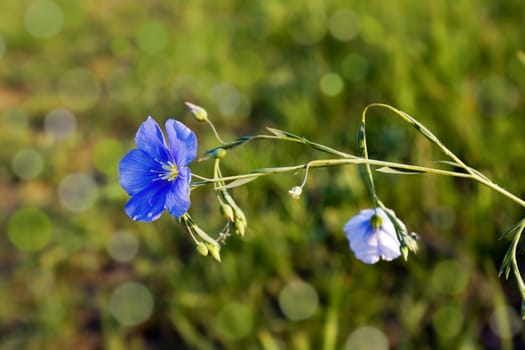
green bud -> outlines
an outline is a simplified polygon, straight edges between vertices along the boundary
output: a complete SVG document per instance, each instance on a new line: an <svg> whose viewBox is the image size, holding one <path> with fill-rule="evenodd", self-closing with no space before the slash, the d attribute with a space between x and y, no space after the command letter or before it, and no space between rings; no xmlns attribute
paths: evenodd
<svg viewBox="0 0 525 350"><path fill-rule="evenodd" d="M242 237L244 237L245 231L247 224L243 217L237 216L235 219L234 225L235 233L241 236Z"/></svg>
<svg viewBox="0 0 525 350"><path fill-rule="evenodd" d="M402 243L400 249L404 259L406 261L408 260L408 256L409 252L410 251L408 247Z"/></svg>
<svg viewBox="0 0 525 350"><path fill-rule="evenodd" d="M235 219L234 212L233 208L229 205L225 203L224 203L220 205L220 210L222 214L228 221L233 222L234 222Z"/></svg>
<svg viewBox="0 0 525 350"><path fill-rule="evenodd" d="M204 122L208 120L208 116L207 111L203 108L199 106L193 104L189 102L185 102L186 107L196 120L200 122Z"/></svg>
<svg viewBox="0 0 525 350"><path fill-rule="evenodd" d="M212 256L216 261L221 262L220 251L220 247L221 246L208 243L207 246Z"/></svg>
<svg viewBox="0 0 525 350"><path fill-rule="evenodd" d="M207 256L209 251L207 247L204 243L200 242L197 242L197 250L201 255L206 256Z"/></svg>
<svg viewBox="0 0 525 350"><path fill-rule="evenodd" d="M226 154L227 152L225 149L221 148L218 148L214 150L208 155L212 158L217 159L223 158Z"/></svg>
<svg viewBox="0 0 525 350"><path fill-rule="evenodd" d="M406 235L406 234L402 236L402 240L403 242L411 252L416 253L418 249L417 240L417 235L414 233L410 234L412 235Z"/></svg>

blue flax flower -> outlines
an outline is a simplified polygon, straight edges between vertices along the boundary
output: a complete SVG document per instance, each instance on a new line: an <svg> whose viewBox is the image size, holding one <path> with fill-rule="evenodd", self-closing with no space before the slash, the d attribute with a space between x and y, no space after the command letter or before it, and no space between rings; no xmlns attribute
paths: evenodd
<svg viewBox="0 0 525 350"><path fill-rule="evenodd" d="M389 261L401 256L400 243L396 234L395 228L391 221L384 211L380 208L362 210L358 215L351 218L344 226L344 231L349 241L350 248L358 259L368 264L373 264L382 259ZM405 228L403 222L398 221L402 228ZM388 209L390 214L395 217L395 213Z"/></svg>
<svg viewBox="0 0 525 350"><path fill-rule="evenodd" d="M197 139L194 133L182 123L172 119L168 119L165 124L167 139L167 143L159 125L150 116L139 128L135 137L136 148L127 153L119 163L119 182L131 197L124 209L130 218L136 221L150 222L160 217L164 210L168 210L171 215L177 218L181 217L188 209L190 205L190 190L191 172L187 165L196 157L197 145Z"/></svg>

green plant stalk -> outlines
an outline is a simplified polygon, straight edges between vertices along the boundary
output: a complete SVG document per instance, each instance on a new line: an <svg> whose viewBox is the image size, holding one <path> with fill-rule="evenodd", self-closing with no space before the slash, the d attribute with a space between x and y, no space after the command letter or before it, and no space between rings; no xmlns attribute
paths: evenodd
<svg viewBox="0 0 525 350"><path fill-rule="evenodd" d="M315 168L350 165L359 165L368 164L382 167L403 169L417 173L432 173L442 175L466 178L473 177L469 174L438 169L385 161L354 157L351 159L328 159L314 160L307 163L291 166L263 168L256 169L248 173L244 174L214 178L208 178L194 174L192 175L203 181L192 182L193 187L215 183L219 183L240 180L250 178L256 178L261 176L284 173L293 172L308 168Z"/></svg>
<svg viewBox="0 0 525 350"><path fill-rule="evenodd" d="M505 196L525 208L525 201L506 190L489 179L478 171L469 167L458 157L451 151L429 130L423 125L406 113L386 104L378 103L367 105L364 110L362 116L362 123L364 129L364 119L365 121L367 111L375 107L388 109L403 120L408 123L418 131L431 142L438 146L442 152L455 162L457 166L465 170L470 176L469 178L479 182L480 183ZM367 154L368 153L365 152L365 159ZM365 144L365 151L366 151L366 142Z"/></svg>
<svg viewBox="0 0 525 350"><path fill-rule="evenodd" d="M521 235L525 227L525 221L523 221L517 231L512 241L512 266L513 270L518 286L522 299L525 300L525 284L521 276L516 258L516 252L519 242L521 238ZM522 313L522 319L524 316L522 311Z"/></svg>
<svg viewBox="0 0 525 350"><path fill-rule="evenodd" d="M369 188L374 207L386 208L376 194L373 178L372 166L381 167L378 171L403 174L412 173L427 173L469 179L484 185L506 197L525 208L525 201L492 181L480 172L468 166L442 143L433 133L415 119L406 113L386 104L376 103L366 106L363 111L358 133L358 156L345 153L282 130L267 128L274 135L259 135L243 137L228 143L223 142L211 123L213 131L221 145L206 152L204 159L214 155L221 149L226 150L235 148L255 140L278 140L303 144L337 157L340 159L320 159L293 166L274 167L257 169L245 174L223 177L218 167L218 160L216 160L214 168L214 178L211 179L194 174L191 175L200 180L191 184L192 190L202 185L213 184L215 190L222 194L228 188L239 186L263 176L305 170L305 177L301 187L305 184L309 169L325 167L351 165L361 165L365 171L363 177ZM385 108L404 121L408 123L432 143L436 145L451 161L442 162L464 170L463 172L451 171L401 163L369 159L366 140L366 113L373 108ZM521 316L525 320L525 284L519 270L516 255L517 248L521 239L521 235L525 227L525 219L514 225L501 236L503 237L514 231L514 237L500 269L500 276L504 271L507 278L511 266L515 276L522 299ZM408 250L416 251L407 244ZM400 235L399 228L395 231ZM403 242L402 237L398 237Z"/></svg>

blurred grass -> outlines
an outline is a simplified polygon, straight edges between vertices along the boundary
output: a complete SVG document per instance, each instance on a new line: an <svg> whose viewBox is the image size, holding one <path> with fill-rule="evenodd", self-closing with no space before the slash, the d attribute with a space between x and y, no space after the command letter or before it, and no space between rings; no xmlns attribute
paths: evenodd
<svg viewBox="0 0 525 350"><path fill-rule="evenodd" d="M117 181L116 163L132 145L136 129L148 114L161 121L174 116L189 125L198 135L200 151L216 145L210 131L183 111L185 99L206 107L225 139L262 131L265 126L281 128L343 150L353 151L361 109L370 102L387 102L418 118L466 161L518 195L525 195L523 154L525 70L523 51L525 4L517 0L495 2L470 0L446 1L276 1L164 2L5 0L0 1L0 274L0 349L340 349L355 343L360 327L371 326L385 336L392 349L517 349L524 346L523 325L515 320L521 302L513 281L498 280L496 272L507 246L497 235L520 218L520 208L486 189L463 181L429 176L407 177L379 174L376 180L381 199L421 236L419 253L408 260L367 266L353 258L341 229L347 219L370 204L355 168L312 171L301 200L293 201L286 192L302 180L301 174L261 179L232 192L248 215L249 227L245 240L233 237L222 250L222 265L198 255L184 230L166 215L154 224L133 223L121 210L127 198ZM371 157L422 163L442 159L424 140L383 112L374 112L368 124ZM224 171L230 173L266 166L293 164L318 155L293 145L257 143L228 154ZM13 218L24 210L49 219L53 236L43 249L18 249L8 237L21 231ZM304 281L315 289L318 300L316 311L304 320L290 320L279 303L281 292L293 281ZM213 195L204 188L193 191L191 213L210 233L221 226ZM116 261L107 251L111 236L124 231L138 238L138 255L126 262ZM76 123L72 133L58 139L46 125L49 112L62 107L74 113ZM210 174L210 163L193 164L199 174ZM140 283L145 289L117 289L130 281ZM73 183L68 188L63 179L73 174ZM33 227L38 247L41 227ZM151 315L146 304L149 297L154 301Z"/></svg>

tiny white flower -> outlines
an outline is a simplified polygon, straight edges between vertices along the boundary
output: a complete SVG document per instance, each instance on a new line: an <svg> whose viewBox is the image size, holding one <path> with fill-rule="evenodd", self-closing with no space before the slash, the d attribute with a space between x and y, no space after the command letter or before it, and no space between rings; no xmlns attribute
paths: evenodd
<svg viewBox="0 0 525 350"><path fill-rule="evenodd" d="M289 195L294 199L299 199L302 193L302 187L298 186L294 186L291 190L288 191Z"/></svg>
<svg viewBox="0 0 525 350"><path fill-rule="evenodd" d="M350 248L358 259L368 264L373 264L377 262L381 259L389 261L401 256L400 245L394 225L384 211L380 208L363 210L357 215L353 217L345 224L343 229L349 241ZM391 215L395 217L395 213L391 210L387 209ZM398 219L399 224L406 230L404 224Z"/></svg>

